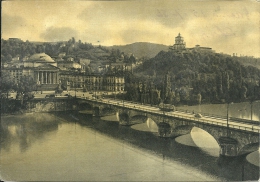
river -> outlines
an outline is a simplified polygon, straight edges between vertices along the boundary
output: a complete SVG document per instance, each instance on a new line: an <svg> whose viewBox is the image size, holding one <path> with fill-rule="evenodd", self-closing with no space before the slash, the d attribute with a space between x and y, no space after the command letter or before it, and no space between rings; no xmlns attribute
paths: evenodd
<svg viewBox="0 0 260 182"><path fill-rule="evenodd" d="M212 181L229 180L233 181L250 180L259 180L259 161L259 152L257 151L251 154L234 158L219 157L218 153L219 149L214 140L205 132L195 127L190 134L172 139L165 139L157 137L156 132L156 126L152 120L148 119L145 124L133 125L132 127L120 126L116 116L111 116L100 118L93 117L85 114L59 112L55 113L37 113L21 115L1 116L1 135L0 176L2 180L13 181ZM259 112L254 112L254 118L259 117Z"/></svg>

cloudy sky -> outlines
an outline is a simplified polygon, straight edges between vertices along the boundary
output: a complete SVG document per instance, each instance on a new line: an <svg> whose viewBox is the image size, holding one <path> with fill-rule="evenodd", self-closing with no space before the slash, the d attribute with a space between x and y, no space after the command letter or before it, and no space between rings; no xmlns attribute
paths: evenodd
<svg viewBox="0 0 260 182"><path fill-rule="evenodd" d="M57 0L42 1L32 0L25 1L6 1L2 2L2 38L7 39L11 37L15 37L31 41L52 41L67 40L73 37L80 40L94 44L109 45L117 45L128 44L136 42L149 42L170 45L174 44L174 39L179 32L184 37L187 47L192 47L199 43L202 46L211 47L218 52L222 52L231 54L235 53L252 56L260 57L260 2L256 0L241 0L237 1L231 0L226 1L216 0L148 0L96 1L65 1Z"/></svg>

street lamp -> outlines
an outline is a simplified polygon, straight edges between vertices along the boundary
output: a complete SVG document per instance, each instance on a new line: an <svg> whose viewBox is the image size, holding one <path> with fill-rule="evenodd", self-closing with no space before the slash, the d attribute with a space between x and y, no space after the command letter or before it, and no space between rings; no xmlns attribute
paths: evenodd
<svg viewBox="0 0 260 182"><path fill-rule="evenodd" d="M228 101L227 106L227 136L229 136L229 105L234 103L231 102L230 104Z"/></svg>
<svg viewBox="0 0 260 182"><path fill-rule="evenodd" d="M76 84L74 84L75 90L75 99L76 97Z"/></svg>
<svg viewBox="0 0 260 182"><path fill-rule="evenodd" d="M227 103L227 130L229 127L229 103Z"/></svg>
<svg viewBox="0 0 260 182"><path fill-rule="evenodd" d="M253 101L250 102L251 108L251 122L252 120L252 113Z"/></svg>
<svg viewBox="0 0 260 182"><path fill-rule="evenodd" d="M95 98L97 101L97 92L96 94L97 90L97 87L95 85L94 90Z"/></svg>

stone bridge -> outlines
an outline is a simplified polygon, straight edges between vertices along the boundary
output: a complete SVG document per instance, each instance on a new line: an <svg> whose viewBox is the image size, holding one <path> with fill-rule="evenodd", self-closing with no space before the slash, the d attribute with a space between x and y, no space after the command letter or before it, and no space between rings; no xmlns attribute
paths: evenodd
<svg viewBox="0 0 260 182"><path fill-rule="evenodd" d="M122 125L131 125L139 123L144 123L149 117L157 124L158 128L158 133L160 137L175 137L183 135L190 133L193 127L197 127L202 129L210 134L216 140L220 147L220 155L229 156L236 156L250 153L259 149L259 127L251 125L230 124L226 124L226 121L222 119L202 118L195 118L194 116L183 113L174 114L176 112L169 113L165 113L157 108L155 107L148 107L152 109L145 109L144 105L138 104L132 104L132 106L130 102L107 100L92 100L78 99L78 104L79 109L86 108L91 109L93 116L104 116L118 113L119 119L119 123Z"/></svg>

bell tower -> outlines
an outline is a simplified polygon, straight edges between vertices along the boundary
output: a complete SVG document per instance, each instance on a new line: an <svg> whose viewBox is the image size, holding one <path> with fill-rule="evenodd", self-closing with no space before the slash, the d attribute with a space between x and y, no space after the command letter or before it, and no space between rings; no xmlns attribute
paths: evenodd
<svg viewBox="0 0 260 182"><path fill-rule="evenodd" d="M175 44L173 45L173 49L176 50L180 50L185 49L186 43L185 43L183 38L180 33L179 33L177 37L175 37Z"/></svg>

